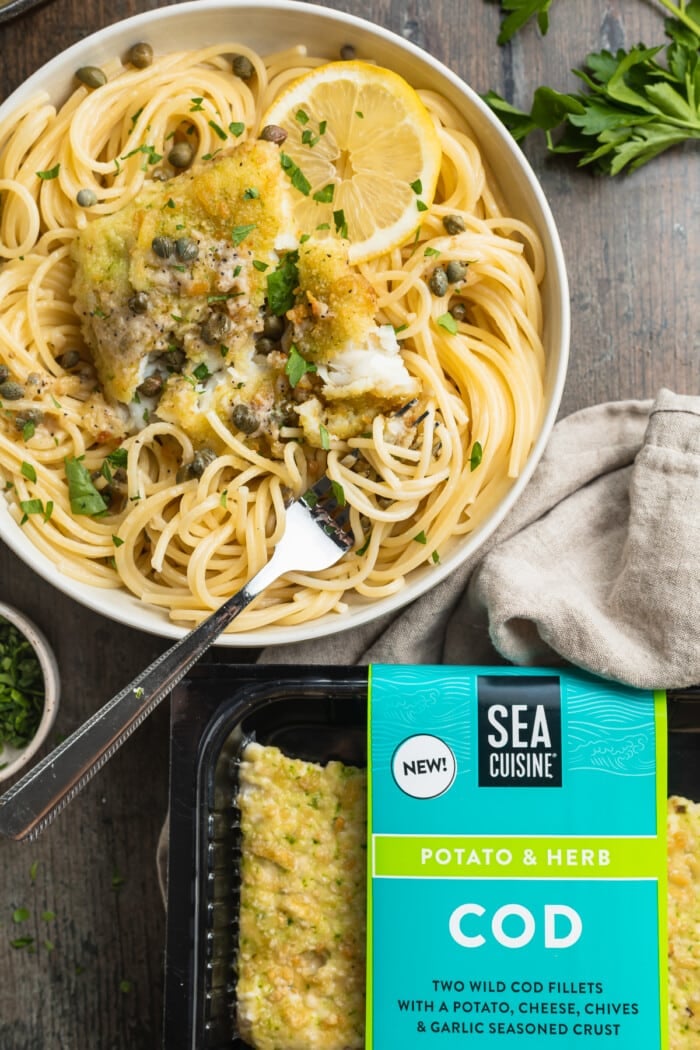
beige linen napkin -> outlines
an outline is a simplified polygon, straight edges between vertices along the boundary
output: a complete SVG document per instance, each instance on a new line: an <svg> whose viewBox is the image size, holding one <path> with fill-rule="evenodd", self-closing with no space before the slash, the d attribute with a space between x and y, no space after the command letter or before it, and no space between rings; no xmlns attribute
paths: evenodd
<svg viewBox="0 0 700 1050"><path fill-rule="evenodd" d="M546 450L526 490L504 523L474 557L436 588L396 614L343 633L288 646L266 648L259 661L270 664L431 663L461 664L510 662L525 665L569 664L639 687L678 688L700 680L700 399L661 390L655 401L631 401L602 404L573 414L556 424Z"/></svg>

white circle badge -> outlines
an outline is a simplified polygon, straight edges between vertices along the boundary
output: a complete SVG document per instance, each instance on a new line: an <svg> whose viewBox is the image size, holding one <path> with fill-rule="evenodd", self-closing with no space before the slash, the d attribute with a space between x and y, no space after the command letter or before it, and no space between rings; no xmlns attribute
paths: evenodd
<svg viewBox="0 0 700 1050"><path fill-rule="evenodd" d="M418 734L403 741L395 751L392 761L392 773L397 786L406 794L414 798L425 799L435 798L448 790L454 779L456 772L456 759L450 747L440 738L427 734Z"/></svg>

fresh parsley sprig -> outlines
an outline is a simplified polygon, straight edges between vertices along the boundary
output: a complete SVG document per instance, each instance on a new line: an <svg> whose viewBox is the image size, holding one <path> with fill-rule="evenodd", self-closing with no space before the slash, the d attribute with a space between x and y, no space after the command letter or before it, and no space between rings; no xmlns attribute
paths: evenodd
<svg viewBox="0 0 700 1050"><path fill-rule="evenodd" d="M524 26L531 18L536 17L538 26L543 36L547 33L549 26L549 11L553 0L501 0L501 8L507 14L502 23L497 41L500 46L509 42L518 30Z"/></svg>
<svg viewBox="0 0 700 1050"><path fill-rule="evenodd" d="M665 45L648 48L641 43L627 51L620 49L614 54L605 50L588 55L584 68L573 70L589 90L577 93L564 93L547 86L536 88L530 113L518 109L492 91L483 97L519 142L536 129L545 131L548 149L554 153L578 155L579 166L589 165L610 175L638 168L666 150L684 141L700 139L700 0L693 0L682 8L684 20L667 19L665 25L670 42L665 49L665 65L657 60Z"/></svg>
<svg viewBox="0 0 700 1050"><path fill-rule="evenodd" d="M537 21L538 27L542 35L546 35L549 27L549 13L553 0L501 0L500 6L505 15L501 25L500 32L497 41L499 45L507 44L518 31L534 17ZM689 11L693 4L687 0L681 0L679 5L670 0L658 0L659 4L663 7L676 19L697 33L698 27L694 17Z"/></svg>

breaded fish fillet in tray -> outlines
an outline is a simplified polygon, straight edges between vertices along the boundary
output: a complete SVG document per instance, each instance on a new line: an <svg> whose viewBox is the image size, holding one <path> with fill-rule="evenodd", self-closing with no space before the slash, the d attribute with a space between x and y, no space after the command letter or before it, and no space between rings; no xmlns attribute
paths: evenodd
<svg viewBox="0 0 700 1050"><path fill-rule="evenodd" d="M175 1050L364 1050L367 667L278 667L213 663L197 666L172 694L167 938L163 1048ZM700 929L700 804L700 689L669 695L669 982L671 1005L671 1050L700 1046L700 967L694 956Z"/></svg>

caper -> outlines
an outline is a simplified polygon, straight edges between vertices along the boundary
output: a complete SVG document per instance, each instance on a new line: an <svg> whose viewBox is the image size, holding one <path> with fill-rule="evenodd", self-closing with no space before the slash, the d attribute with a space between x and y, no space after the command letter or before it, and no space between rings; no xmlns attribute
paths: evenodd
<svg viewBox="0 0 700 1050"><path fill-rule="evenodd" d="M447 263L446 272L447 279L450 284L454 284L463 280L466 276L468 267L466 263L458 260L452 260Z"/></svg>
<svg viewBox="0 0 700 1050"><path fill-rule="evenodd" d="M256 412L248 405L244 403L238 403L232 408L231 420L234 426L239 430L246 434L251 434L258 429L260 421Z"/></svg>
<svg viewBox="0 0 700 1050"><path fill-rule="evenodd" d="M191 165L194 155L194 151L190 143L182 141L174 144L167 156L168 161L175 169L186 169Z"/></svg>
<svg viewBox="0 0 700 1050"><path fill-rule="evenodd" d="M0 383L4 383L8 378L10 373L8 368L5 364L0 364Z"/></svg>
<svg viewBox="0 0 700 1050"><path fill-rule="evenodd" d="M151 247L155 254L161 258L167 259L175 253L175 242L171 237L163 236L158 236L152 239Z"/></svg>
<svg viewBox="0 0 700 1050"><path fill-rule="evenodd" d="M187 472L190 477L201 477L208 465L216 459L216 454L212 448L204 447L196 451L192 460L187 466Z"/></svg>
<svg viewBox="0 0 700 1050"><path fill-rule="evenodd" d="M466 304L462 301L456 301L450 305L450 313L456 321L460 322L465 320L467 313L467 309Z"/></svg>
<svg viewBox="0 0 700 1050"><path fill-rule="evenodd" d="M81 361L81 357L79 352L74 349L69 349L56 358L57 363L65 370L73 370Z"/></svg>
<svg viewBox="0 0 700 1050"><path fill-rule="evenodd" d="M129 309L135 314L143 314L147 312L149 305L149 294L142 290L136 292L129 298L128 303Z"/></svg>
<svg viewBox="0 0 700 1050"><path fill-rule="evenodd" d="M165 365L169 373L181 373L185 365L187 359L184 350L179 347L173 347L159 356Z"/></svg>
<svg viewBox="0 0 700 1050"><path fill-rule="evenodd" d="M276 411L276 416L280 426L294 426L298 423L298 419L295 406L291 401L285 400L278 404Z"/></svg>
<svg viewBox="0 0 700 1050"><path fill-rule="evenodd" d="M203 341L209 345L215 345L222 342L230 332L232 327L232 322L229 316L221 312L211 312L207 318L200 327L200 335Z"/></svg>
<svg viewBox="0 0 700 1050"><path fill-rule="evenodd" d="M462 216L455 214L449 214L443 217L443 225L447 233L451 235L455 235L465 231L466 225Z"/></svg>
<svg viewBox="0 0 700 1050"><path fill-rule="evenodd" d="M287 138L287 133L284 129L277 125L272 124L264 126L260 133L260 139L272 142L280 146Z"/></svg>
<svg viewBox="0 0 700 1050"><path fill-rule="evenodd" d="M156 397L162 391L163 385L163 379L159 374L155 373L143 380L137 389L140 394L145 397Z"/></svg>
<svg viewBox="0 0 700 1050"><path fill-rule="evenodd" d="M42 422L44 417L43 413L37 409L30 409L16 416L15 421L15 427L18 431L22 431L27 424L38 424Z"/></svg>
<svg viewBox="0 0 700 1050"><path fill-rule="evenodd" d="M10 380L6 380L0 384L0 397L6 400L18 400L24 397L25 392L24 387L20 384Z"/></svg>
<svg viewBox="0 0 700 1050"><path fill-rule="evenodd" d="M152 64L154 54L152 46L145 42L140 42L133 45L129 50L127 55L127 59L131 64L137 68L142 69L146 68Z"/></svg>
<svg viewBox="0 0 700 1050"><path fill-rule="evenodd" d="M208 447L204 447L196 451L192 460L182 465L178 471L176 477L178 483L192 479L201 477L208 465L216 459L216 454L214 450Z"/></svg>
<svg viewBox="0 0 700 1050"><path fill-rule="evenodd" d="M97 196L93 190L88 188L84 188L79 190L76 196L76 202L81 207L91 207L97 203Z"/></svg>
<svg viewBox="0 0 700 1050"><path fill-rule="evenodd" d="M266 314L264 320L263 335L269 339L278 340L282 338L286 328L286 323L284 318L273 314Z"/></svg>
<svg viewBox="0 0 700 1050"><path fill-rule="evenodd" d="M446 272L442 267L436 267L433 271L428 282L430 290L437 296L441 297L446 294L448 287L448 280Z"/></svg>
<svg viewBox="0 0 700 1050"><path fill-rule="evenodd" d="M196 260L199 254L199 249L197 244L191 237L180 237L175 242L175 252L179 259L183 261L191 261Z"/></svg>
<svg viewBox="0 0 700 1050"><path fill-rule="evenodd" d="M250 79L253 75L255 71L253 64L247 56L241 55L234 55L232 62L232 68L235 75L244 80Z"/></svg>
<svg viewBox="0 0 700 1050"><path fill-rule="evenodd" d="M346 44L341 47L340 52L340 58L345 61L353 60L356 56L356 50L354 46L350 44Z"/></svg>
<svg viewBox="0 0 700 1050"><path fill-rule="evenodd" d="M267 355L275 350L279 349L279 345L277 341L271 339L265 336L262 336L256 340L255 347L256 353L263 355Z"/></svg>
<svg viewBox="0 0 700 1050"><path fill-rule="evenodd" d="M94 89L107 84L107 78L102 69L96 66L85 66L79 68L75 74L76 78L87 87Z"/></svg>

